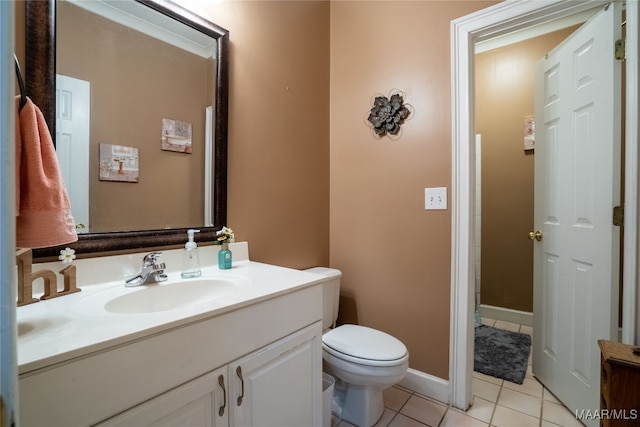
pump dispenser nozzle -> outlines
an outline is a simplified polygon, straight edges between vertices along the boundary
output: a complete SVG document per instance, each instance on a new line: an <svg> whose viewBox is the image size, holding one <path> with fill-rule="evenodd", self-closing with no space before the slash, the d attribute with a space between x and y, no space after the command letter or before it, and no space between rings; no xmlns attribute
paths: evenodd
<svg viewBox="0 0 640 427"><path fill-rule="evenodd" d="M197 245L194 240L194 235L196 232L200 232L200 230L188 229L190 230L187 230L188 237L188 241L185 245L185 249L192 249L197 248Z"/></svg>
<svg viewBox="0 0 640 427"><path fill-rule="evenodd" d="M189 229L187 232L188 236L188 240L183 251L183 267L181 275L182 278L192 278L201 276L201 272L197 245L194 239L194 234L200 230Z"/></svg>

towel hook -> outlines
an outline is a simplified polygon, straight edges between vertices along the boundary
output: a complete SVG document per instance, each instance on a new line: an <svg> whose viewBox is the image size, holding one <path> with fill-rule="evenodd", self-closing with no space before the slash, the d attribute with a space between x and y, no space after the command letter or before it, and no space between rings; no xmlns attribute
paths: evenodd
<svg viewBox="0 0 640 427"><path fill-rule="evenodd" d="M25 84L23 79L21 70L17 56L16 56L14 52L14 56L16 73L20 90L20 94L21 98L20 103L19 110L22 110L27 101Z"/></svg>

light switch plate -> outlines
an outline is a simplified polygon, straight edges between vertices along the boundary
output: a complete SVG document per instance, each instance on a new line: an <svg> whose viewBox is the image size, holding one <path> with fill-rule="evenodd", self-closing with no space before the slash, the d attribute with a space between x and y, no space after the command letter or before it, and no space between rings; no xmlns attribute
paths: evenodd
<svg viewBox="0 0 640 427"><path fill-rule="evenodd" d="M436 188L425 188L425 210L447 210L447 187L438 187Z"/></svg>

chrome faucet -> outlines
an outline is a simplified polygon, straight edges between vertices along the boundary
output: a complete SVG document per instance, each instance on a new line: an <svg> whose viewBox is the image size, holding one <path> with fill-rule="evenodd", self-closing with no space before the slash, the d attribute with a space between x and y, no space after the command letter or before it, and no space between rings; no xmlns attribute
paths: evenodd
<svg viewBox="0 0 640 427"><path fill-rule="evenodd" d="M135 276L125 281L125 287L132 287L154 283L165 281L167 280L167 275L163 273L166 267L165 263L159 263L158 260L162 252L151 252L143 257L141 272Z"/></svg>

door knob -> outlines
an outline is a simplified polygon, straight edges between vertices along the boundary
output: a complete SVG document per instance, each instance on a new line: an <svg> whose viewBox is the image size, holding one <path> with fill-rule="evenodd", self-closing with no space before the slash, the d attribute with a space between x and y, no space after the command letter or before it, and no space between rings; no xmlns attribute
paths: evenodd
<svg viewBox="0 0 640 427"><path fill-rule="evenodd" d="M534 232L532 231L529 232L528 236L530 240L534 240L541 241L542 239L542 232L538 230Z"/></svg>

